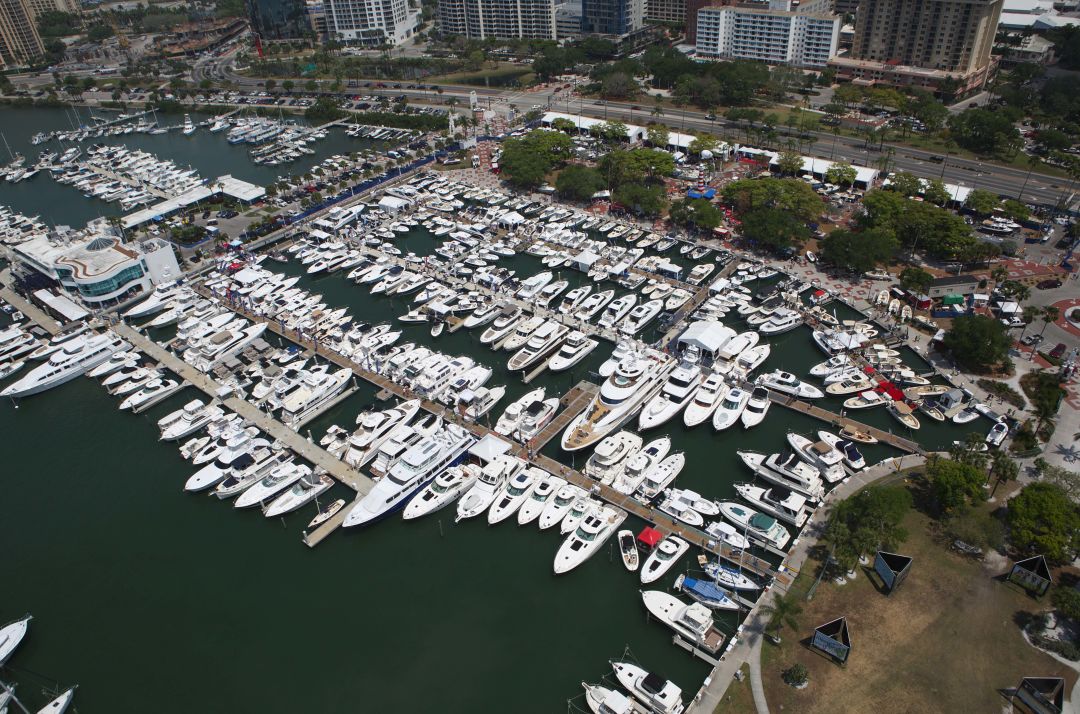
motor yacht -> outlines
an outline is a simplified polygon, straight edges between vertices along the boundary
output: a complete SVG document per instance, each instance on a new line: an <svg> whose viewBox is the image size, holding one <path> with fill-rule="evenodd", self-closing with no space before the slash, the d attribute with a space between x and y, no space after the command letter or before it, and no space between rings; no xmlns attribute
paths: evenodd
<svg viewBox="0 0 1080 714"><path fill-rule="evenodd" d="M525 394L507 406L496 422L494 430L497 434L509 436L517 430L526 409L530 404L542 402L546 393L545 389L541 387Z"/></svg>
<svg viewBox="0 0 1080 714"><path fill-rule="evenodd" d="M674 361L662 353L649 349L638 355L629 356L620 363L613 374L604 381L589 407L569 423L562 435L561 446L565 451L577 451L596 443L631 419L636 411L661 389L667 377L674 367Z"/></svg>
<svg viewBox="0 0 1080 714"><path fill-rule="evenodd" d="M462 326L466 329L472 329L476 327L484 326L493 321L502 313L504 307L497 303L493 302L486 305L483 305L475 309L469 316L464 319Z"/></svg>
<svg viewBox="0 0 1080 714"><path fill-rule="evenodd" d="M735 366L744 373L748 374L761 366L771 353L771 346L768 344L759 344L752 348L746 350L741 353L736 360Z"/></svg>
<svg viewBox="0 0 1080 714"><path fill-rule="evenodd" d="M554 321L546 321L531 334L525 344L508 360L507 367L509 371L527 370L537 365L559 347L569 331L569 328Z"/></svg>
<svg viewBox="0 0 1080 714"><path fill-rule="evenodd" d="M642 598L646 608L651 615L669 627L685 640L707 652L714 654L720 651L726 638L717 627L708 608L700 603L687 604L675 597L663 591L642 591Z"/></svg>
<svg viewBox="0 0 1080 714"><path fill-rule="evenodd" d="M27 355L28 360L44 360L67 347L77 344L92 336L89 326L85 323L80 323L74 327L53 336L46 342Z"/></svg>
<svg viewBox="0 0 1080 714"><path fill-rule="evenodd" d="M683 415L684 424L688 427L693 427L709 419L727 394L728 388L721 375L714 373L708 375L694 391L692 398L686 406Z"/></svg>
<svg viewBox="0 0 1080 714"><path fill-rule="evenodd" d="M816 399L824 397L824 393L812 385L801 381L791 373L777 370L771 373L758 377L755 383L769 388L775 391L790 395L800 399Z"/></svg>
<svg viewBox="0 0 1080 714"><path fill-rule="evenodd" d="M268 326L267 322L249 325L242 329L233 329L223 330L210 336L200 346L185 351L183 357L184 361L203 372L209 372L217 365L240 352L262 336Z"/></svg>
<svg viewBox="0 0 1080 714"><path fill-rule="evenodd" d="M517 511L517 521L519 525L526 525L539 518L549 502L553 500L566 483L564 479L542 472L535 487Z"/></svg>
<svg viewBox="0 0 1080 714"><path fill-rule="evenodd" d="M722 516L753 540L775 548L782 551L790 541L791 535L774 517L753 510L741 504L734 502L720 502L719 505Z"/></svg>
<svg viewBox="0 0 1080 714"><path fill-rule="evenodd" d="M790 431L786 436L790 445L797 455L819 472L828 483L837 483L845 478L847 474L843 465L843 455L829 443L823 440L815 441Z"/></svg>
<svg viewBox="0 0 1080 714"><path fill-rule="evenodd" d="M825 392L831 396L845 396L851 394L858 393L874 389L877 385L875 381L864 375L858 376L849 376L838 381L829 383L827 381Z"/></svg>
<svg viewBox="0 0 1080 714"><path fill-rule="evenodd" d="M661 511L682 522L693 527L699 528L704 525L704 518L702 513L695 509L694 505L700 497L695 493L689 492L693 495L688 496L676 490L664 492L663 497L657 507Z"/></svg>
<svg viewBox="0 0 1080 714"><path fill-rule="evenodd" d="M638 426L640 430L652 429L660 426L674 417L691 402L702 379L701 368L694 364L682 362L671 373L658 394L645 404L638 418Z"/></svg>
<svg viewBox="0 0 1080 714"><path fill-rule="evenodd" d="M565 340L549 361L548 368L551 372L558 372L565 371L575 366L598 346L598 341L588 337L582 332L578 330L572 330L567 336Z"/></svg>
<svg viewBox="0 0 1080 714"><path fill-rule="evenodd" d="M985 438L985 445L996 448L1000 447L1009 433L1009 425L1003 420L995 422Z"/></svg>
<svg viewBox="0 0 1080 714"><path fill-rule="evenodd" d="M481 344L488 344L497 345L514 331L518 322L526 320L520 307L512 306L504 306L501 313L481 335L480 340Z"/></svg>
<svg viewBox="0 0 1080 714"><path fill-rule="evenodd" d="M456 463L475 442L475 438L468 432L455 424L445 424L443 429L423 439L408 450L390 468L369 493L359 499L346 516L343 525L349 527L372 523L404 507L412 496L422 489L440 473Z"/></svg>
<svg viewBox="0 0 1080 714"><path fill-rule="evenodd" d="M806 498L784 487L775 485L766 488L744 483L735 485L735 489L739 496L755 507L766 513L800 528L806 521L809 515L806 508Z"/></svg>
<svg viewBox="0 0 1080 714"><path fill-rule="evenodd" d="M291 452L270 448L256 449L251 452L252 462L244 471L231 473L213 489L213 493L219 500L225 500L238 495L266 477L277 468L293 461L294 456Z"/></svg>
<svg viewBox="0 0 1080 714"><path fill-rule="evenodd" d="M608 359L603 362L598 369L598 373L601 378L605 379L611 376L619 364L629 356L637 354L638 350L638 346L631 340L625 339L620 339L617 343Z"/></svg>
<svg viewBox="0 0 1080 714"><path fill-rule="evenodd" d="M266 439L254 437L246 431L241 431L228 439L224 448L218 451L215 458L193 474L185 483L184 489L189 492L199 492L215 486L231 475L235 476L242 473L256 462L252 454L255 450L269 448L271 443Z"/></svg>
<svg viewBox="0 0 1080 714"><path fill-rule="evenodd" d="M553 280L553 274L549 271L545 271L522 281L520 286L516 292L515 297L521 300L529 302L537 298L541 292Z"/></svg>
<svg viewBox="0 0 1080 714"><path fill-rule="evenodd" d="M629 293L610 302L604 309L603 313L600 317L598 323L599 328L612 329L618 324L627 316L637 303L637 296L633 293Z"/></svg>
<svg viewBox="0 0 1080 714"><path fill-rule="evenodd" d="M619 473L612 483L612 487L618 492L627 495L632 495L643 483L647 474L667 456L671 448L671 438L664 436L650 442L630 455L620 466Z"/></svg>
<svg viewBox="0 0 1080 714"><path fill-rule="evenodd" d="M554 564L554 574L563 574L580 565L602 548L603 544L610 538L627 517L626 511L609 506L603 506L584 517L573 532L564 541L556 553Z"/></svg>
<svg viewBox="0 0 1080 714"><path fill-rule="evenodd" d="M143 384L139 390L129 395L120 403L119 408L124 410L128 409L139 411L146 405L162 400L180 389L181 385L178 381L169 379L153 378Z"/></svg>
<svg viewBox="0 0 1080 714"><path fill-rule="evenodd" d="M389 409L372 412L364 412L357 416L358 429L349 437L343 461L355 468L360 468L371 459L379 448L392 434L396 429L409 423L420 409L420 400L409 400Z"/></svg>
<svg viewBox="0 0 1080 714"><path fill-rule="evenodd" d="M816 377L825 377L834 372L855 366L851 358L847 355L837 355L815 365L810 369L809 374Z"/></svg>
<svg viewBox="0 0 1080 714"><path fill-rule="evenodd" d="M788 488L814 501L820 501L824 495L824 488L820 473L815 467L800 460L799 456L794 453L784 455L775 453L768 456L754 451L738 451L737 453L747 467L757 475L769 482Z"/></svg>
<svg viewBox="0 0 1080 714"><path fill-rule="evenodd" d="M547 325L556 323L549 323L544 317L537 315L525 319L517 323L513 330L501 345L501 348L508 351L516 351L525 346L534 335Z"/></svg>
<svg viewBox="0 0 1080 714"><path fill-rule="evenodd" d="M309 477L313 472L308 466L292 462L286 462L272 469L269 473L256 483L245 490L233 503L235 508L248 508L270 502L281 492L289 488L302 478Z"/></svg>
<svg viewBox="0 0 1080 714"><path fill-rule="evenodd" d="M110 332L100 334L81 335L63 343L63 347L51 354L45 362L36 366L16 381L7 386L0 394L5 397L16 398L28 396L39 393L68 382L110 359L115 353L131 349L129 344Z"/></svg>
<svg viewBox="0 0 1080 714"><path fill-rule="evenodd" d="M337 370L317 375L306 375L301 381L298 387L289 393L281 402L281 421L294 430L299 428L333 400L347 387L352 377L352 371L348 368L342 368Z"/></svg>
<svg viewBox="0 0 1080 714"><path fill-rule="evenodd" d="M685 466L685 456L681 451L666 457L647 471L635 494L642 501L651 501L664 491L674 480Z"/></svg>
<svg viewBox="0 0 1080 714"><path fill-rule="evenodd" d="M160 312L165 309L172 300L180 295L186 288L176 283L169 283L156 287L146 295L144 299L132 307L124 311L120 316L125 319L140 319Z"/></svg>
<svg viewBox="0 0 1080 714"><path fill-rule="evenodd" d="M781 308L773 312L765 322L757 326L758 332L765 336L779 335L790 331L803 324L803 319L797 311Z"/></svg>
<svg viewBox="0 0 1080 714"><path fill-rule="evenodd" d="M753 390L740 417L743 427L748 429L761 423L764 419L771 405L771 400L769 394L769 390L761 386L756 386Z"/></svg>
<svg viewBox="0 0 1080 714"><path fill-rule="evenodd" d="M604 504L598 499L587 495L583 495L574 502L560 523L560 534L567 535L573 532L584 518L602 508Z"/></svg>
<svg viewBox="0 0 1080 714"><path fill-rule="evenodd" d="M196 399L188 403L183 407L158 420L158 425L161 432L161 441L176 441L196 432L224 415L224 411L219 407L212 405L206 405L200 400Z"/></svg>
<svg viewBox="0 0 1080 714"><path fill-rule="evenodd" d="M651 583L663 577L689 549L689 544L677 536L669 535L657 544L650 555L644 560L640 572L640 583L645 584Z"/></svg>
<svg viewBox="0 0 1080 714"><path fill-rule="evenodd" d="M487 519L490 525L496 524L515 514L530 497L539 484L545 480L546 472L534 466L529 466L508 481L504 489L497 497L488 510Z"/></svg>
<svg viewBox="0 0 1080 714"><path fill-rule="evenodd" d="M581 684L585 691L585 702L592 714L648 714L648 710L630 697L616 690L600 685L593 685L583 682Z"/></svg>
<svg viewBox="0 0 1080 714"><path fill-rule="evenodd" d="M561 314L573 314L577 309L589 295L592 290L592 285L587 284L569 291L563 297L556 309Z"/></svg>
<svg viewBox="0 0 1080 714"><path fill-rule="evenodd" d="M547 529L560 524L565 518L576 503L585 496L585 491L579 487L572 484L567 484L560 486L552 498L548 499L538 519L538 525L540 529Z"/></svg>
<svg viewBox="0 0 1080 714"><path fill-rule="evenodd" d="M830 446L842 455L844 467L849 473L853 473L866 467L866 463L865 459L859 450L855 442L841 437L824 430L817 431L820 440Z"/></svg>
<svg viewBox="0 0 1080 714"><path fill-rule="evenodd" d="M485 465L476 481L458 502L455 522L474 517L486 511L504 491L507 484L513 481L517 475L524 471L527 464L520 459L507 455L498 455Z"/></svg>
<svg viewBox="0 0 1080 714"><path fill-rule="evenodd" d="M414 498L410 500L403 512L403 519L409 520L421 517L439 510L452 503L464 492L471 488L481 473L481 466L474 464L464 464L450 467L438 476Z"/></svg>
<svg viewBox="0 0 1080 714"><path fill-rule="evenodd" d="M614 297L614 290L609 289L591 294L582 300L580 304L573 313L576 318L585 321L589 321L598 313L603 310Z"/></svg>
<svg viewBox="0 0 1080 714"><path fill-rule="evenodd" d="M334 481L328 474L313 472L302 476L289 489L277 497L265 508L264 515L269 518L282 516L298 509L317 498L321 494L333 486Z"/></svg>
<svg viewBox="0 0 1080 714"><path fill-rule="evenodd" d="M431 436L441 430L444 422L442 416L430 415L419 419L411 425L403 423L392 431L389 438L376 450L373 457L370 461L370 471L376 477L380 477L386 474L389 470L406 452L422 440Z"/></svg>
<svg viewBox="0 0 1080 714"><path fill-rule="evenodd" d="M732 387L727 392L714 411L712 421L713 428L717 431L722 431L734 425L740 418L750 398L751 394L737 387Z"/></svg>
<svg viewBox="0 0 1080 714"><path fill-rule="evenodd" d="M655 299L636 306L630 310L629 314L618 323L618 329L621 334L628 335L633 335L641 331L653 321L663 309L663 300Z"/></svg>
<svg viewBox="0 0 1080 714"><path fill-rule="evenodd" d="M641 448L643 441L641 437L629 431L621 431L603 439L597 446L594 452L587 461L583 470L584 474L596 480L605 485L610 485L623 471L624 462L632 455Z"/></svg>

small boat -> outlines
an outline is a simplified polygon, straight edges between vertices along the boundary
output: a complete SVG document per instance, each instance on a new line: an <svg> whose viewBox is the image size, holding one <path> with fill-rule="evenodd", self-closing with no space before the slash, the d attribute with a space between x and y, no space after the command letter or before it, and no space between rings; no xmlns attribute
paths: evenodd
<svg viewBox="0 0 1080 714"><path fill-rule="evenodd" d="M78 685L71 687L60 694L50 702L38 710L37 714L62 714L67 710L71 703Z"/></svg>
<svg viewBox="0 0 1080 714"><path fill-rule="evenodd" d="M715 580L718 584L733 590L743 590L748 591L761 589L760 585L748 577L739 570L726 565L718 561L713 561L706 564L704 568L707 574Z"/></svg>
<svg viewBox="0 0 1080 714"><path fill-rule="evenodd" d="M783 550L792 537L785 527L779 523L777 519L769 515L757 512L739 503L733 502L721 502L719 506L723 517L740 529L745 531L748 537L758 542Z"/></svg>
<svg viewBox="0 0 1080 714"><path fill-rule="evenodd" d="M840 437L847 440L868 444L874 444L878 443L878 439L869 433L852 426L845 426L839 433Z"/></svg>
<svg viewBox="0 0 1080 714"><path fill-rule="evenodd" d="M740 416L740 419L744 429L748 429L759 424L763 421L769 410L771 403L768 389L761 386L756 386L747 402L745 407Z"/></svg>
<svg viewBox="0 0 1080 714"><path fill-rule="evenodd" d="M1007 423L1003 421L998 421L992 426L985 439L985 442L988 446L996 448L1001 446L1010 431Z"/></svg>
<svg viewBox="0 0 1080 714"><path fill-rule="evenodd" d="M640 580L642 584L647 584L655 581L663 576L689 548L689 544L678 536L670 535L662 540L644 561L641 569Z"/></svg>
<svg viewBox="0 0 1080 714"><path fill-rule="evenodd" d="M345 499L337 499L321 508L314 518L309 522L305 530L311 530L320 526L324 523L332 518L346 503Z"/></svg>
<svg viewBox="0 0 1080 714"><path fill-rule="evenodd" d="M0 666L8 659L24 638L28 630L29 623L33 617L28 614L23 617L10 623L0 628Z"/></svg>
<svg viewBox="0 0 1080 714"><path fill-rule="evenodd" d="M581 684L585 691L585 700L590 711L594 714L648 714L648 710L621 692L599 685L591 685L583 681Z"/></svg>
<svg viewBox="0 0 1080 714"><path fill-rule="evenodd" d="M630 529L619 530L617 537L623 563L627 570L633 572L637 570L639 566L639 554L636 545L634 533Z"/></svg>
<svg viewBox="0 0 1080 714"><path fill-rule="evenodd" d="M707 652L714 654L720 651L725 641L723 633L717 628L709 609L700 603L687 604L664 591L642 591L642 600L649 613L689 642Z"/></svg>
<svg viewBox="0 0 1080 714"><path fill-rule="evenodd" d="M681 590L694 600L711 609L718 610L736 610L740 605L730 597L728 592L712 581L698 579L680 574L675 581L675 588Z"/></svg>
<svg viewBox="0 0 1080 714"><path fill-rule="evenodd" d="M684 704L682 700L682 690L674 683L629 662L618 662L612 661L611 665L619 683L654 714L683 714Z"/></svg>
<svg viewBox="0 0 1080 714"><path fill-rule="evenodd" d="M920 429L921 425L918 419L914 414L912 408L904 402L900 401L890 401L886 406L889 413L899 422L910 429L916 430Z"/></svg>

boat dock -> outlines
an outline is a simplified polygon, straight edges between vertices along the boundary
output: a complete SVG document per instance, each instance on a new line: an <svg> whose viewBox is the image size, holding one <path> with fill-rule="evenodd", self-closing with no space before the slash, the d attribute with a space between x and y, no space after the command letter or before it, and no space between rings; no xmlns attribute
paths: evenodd
<svg viewBox="0 0 1080 714"><path fill-rule="evenodd" d="M27 318L38 325L50 335L56 335L62 330L62 326L50 317L42 310L29 302L9 288L0 289L0 297L24 314Z"/></svg>
<svg viewBox="0 0 1080 714"><path fill-rule="evenodd" d="M224 405L317 467L324 469L331 476L363 496L375 485L373 481L327 452L247 401L236 396L230 396L221 401ZM117 323L110 328L138 349L178 375L191 385L198 388L211 397L217 399L221 385L174 355L160 345L126 324Z"/></svg>
<svg viewBox="0 0 1080 714"><path fill-rule="evenodd" d="M868 433L882 442L908 453L917 454L925 454L924 450L917 442L848 418L813 405L785 394L769 390L770 398L772 402L811 416L841 428L851 427ZM747 383L745 387L752 390L754 385Z"/></svg>

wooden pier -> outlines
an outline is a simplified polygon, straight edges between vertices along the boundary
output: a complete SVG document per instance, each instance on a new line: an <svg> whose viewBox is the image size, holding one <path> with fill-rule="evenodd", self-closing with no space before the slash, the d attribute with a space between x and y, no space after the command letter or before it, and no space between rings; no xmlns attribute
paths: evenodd
<svg viewBox="0 0 1080 714"><path fill-rule="evenodd" d="M773 403L778 404L829 423L840 428L849 427L868 433L882 442L908 453L917 454L925 454L924 449L916 442L829 411L787 395L770 390L770 398ZM752 390L753 384L746 383L746 387Z"/></svg>

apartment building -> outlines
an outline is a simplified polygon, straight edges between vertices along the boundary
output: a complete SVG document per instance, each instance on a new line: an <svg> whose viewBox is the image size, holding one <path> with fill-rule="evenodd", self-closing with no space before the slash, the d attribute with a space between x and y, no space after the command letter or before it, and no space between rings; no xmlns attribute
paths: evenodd
<svg viewBox="0 0 1080 714"><path fill-rule="evenodd" d="M687 23L690 0L645 0L645 19L671 23Z"/></svg>
<svg viewBox="0 0 1080 714"><path fill-rule="evenodd" d="M347 44L378 45L384 44L397 45L411 37L417 31L420 15L419 11L409 7L408 0L325 0L323 6L327 31L331 37Z"/></svg>
<svg viewBox="0 0 1080 714"><path fill-rule="evenodd" d="M829 64L838 70L838 78L934 88L948 81L962 93L982 87L995 65L990 55L1004 0L875 0L862 3L857 13L854 42L849 56L836 58Z"/></svg>
<svg viewBox="0 0 1080 714"><path fill-rule="evenodd" d="M704 7L697 11L695 34L696 55L702 59L750 59L776 65L783 64L804 67L824 67L837 50L841 19L819 3L806 3L797 10L793 11L789 0L773 0L767 7L743 6Z"/></svg>
<svg viewBox="0 0 1080 714"><path fill-rule="evenodd" d="M37 30L32 11L25 0L0 0L0 58L5 66L21 66L29 64L44 54L43 44Z"/></svg>
<svg viewBox="0 0 1080 714"><path fill-rule="evenodd" d="M645 0L582 0L582 30L584 34L596 34L618 36L628 35L639 30L644 26L645 10Z"/></svg>
<svg viewBox="0 0 1080 714"><path fill-rule="evenodd" d="M444 34L459 35L474 39L498 38L547 39L557 39L555 0L439 0L438 11L439 30Z"/></svg>

